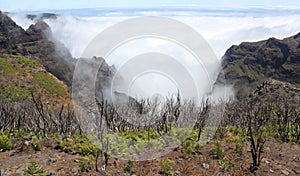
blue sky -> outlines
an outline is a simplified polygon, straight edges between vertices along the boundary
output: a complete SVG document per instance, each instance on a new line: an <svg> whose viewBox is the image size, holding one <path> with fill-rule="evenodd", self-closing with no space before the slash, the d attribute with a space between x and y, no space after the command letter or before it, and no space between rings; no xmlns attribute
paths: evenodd
<svg viewBox="0 0 300 176"><path fill-rule="evenodd" d="M182 6L190 4L206 7L251 7L255 6L266 7L274 7L283 6L300 7L300 0L0 0L0 10L5 11L15 11L38 10L48 10L63 9L86 8L105 7L109 7L113 6L116 7L120 7L127 6L125 7L148 6L154 6L154 7L162 5L177 5Z"/></svg>

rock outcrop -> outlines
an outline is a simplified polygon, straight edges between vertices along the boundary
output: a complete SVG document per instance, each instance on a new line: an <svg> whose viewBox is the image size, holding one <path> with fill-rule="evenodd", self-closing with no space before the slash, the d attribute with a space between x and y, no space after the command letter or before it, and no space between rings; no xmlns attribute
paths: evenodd
<svg viewBox="0 0 300 176"><path fill-rule="evenodd" d="M287 106L291 106L300 107L300 88L299 88L294 85L290 83L285 82L272 79L268 79L256 88L247 98L249 101L256 102L256 101L272 103L279 103L283 104Z"/></svg>
<svg viewBox="0 0 300 176"><path fill-rule="evenodd" d="M270 78L290 83L300 87L300 33L294 36L280 40L273 38L266 40L252 43L248 42L244 42L237 46L235 45L227 50L223 58L222 65L223 71L227 84L233 84L236 94L237 99L242 99L246 97L259 85ZM221 83L224 81L218 78L217 83Z"/></svg>

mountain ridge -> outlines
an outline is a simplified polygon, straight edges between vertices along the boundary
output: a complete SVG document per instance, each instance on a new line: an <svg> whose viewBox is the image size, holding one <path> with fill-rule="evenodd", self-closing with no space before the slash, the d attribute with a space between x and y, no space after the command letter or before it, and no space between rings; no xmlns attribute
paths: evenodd
<svg viewBox="0 0 300 176"><path fill-rule="evenodd" d="M300 33L293 36L285 38L281 40L273 38L256 42L244 42L239 45L233 45L227 50L222 60L222 71L226 81L222 80L220 75L218 78L216 84L232 84L236 92L237 99L242 99L246 97L259 85L270 78L290 83L298 87L300 86Z"/></svg>

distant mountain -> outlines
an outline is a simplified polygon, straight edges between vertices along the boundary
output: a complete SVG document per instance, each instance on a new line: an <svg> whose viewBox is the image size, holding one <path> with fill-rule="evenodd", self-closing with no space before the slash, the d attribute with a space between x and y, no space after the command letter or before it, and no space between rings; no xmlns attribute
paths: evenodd
<svg viewBox="0 0 300 176"><path fill-rule="evenodd" d="M38 15L32 14L30 14L26 15L27 18L33 20L40 21L38 20L51 19L57 19L57 15L53 13L42 13Z"/></svg>
<svg viewBox="0 0 300 176"><path fill-rule="evenodd" d="M222 66L223 73L227 84L233 84L236 94L237 99L242 99L248 96L259 85L268 79L271 78L285 82L287 82L299 87L300 85L300 32L299 34L280 40L273 38L266 40L252 43L248 42L244 42L237 46L235 45L228 49L223 57ZM226 82L219 77L216 84L222 83Z"/></svg>

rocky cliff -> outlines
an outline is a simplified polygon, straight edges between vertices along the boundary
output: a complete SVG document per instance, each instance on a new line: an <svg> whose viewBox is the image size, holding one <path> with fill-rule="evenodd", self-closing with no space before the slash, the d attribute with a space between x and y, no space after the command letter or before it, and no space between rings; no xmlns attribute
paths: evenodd
<svg viewBox="0 0 300 176"><path fill-rule="evenodd" d="M70 87L71 86L72 74L74 69L74 65L72 61L72 57L70 53L66 47L61 43L55 40L52 36L51 30L49 26L44 22L40 21L35 24L30 26L26 31L19 26L10 18L6 14L0 13L0 54L11 54L24 56L36 61L43 65L46 69L48 71L64 82Z"/></svg>
<svg viewBox="0 0 300 176"><path fill-rule="evenodd" d="M241 99L248 96L256 87L265 81L270 78L290 83L296 86L300 86L300 32L299 34L280 40L273 38L266 40L252 43L248 42L244 42L237 46L235 45L228 49L223 57L222 66L223 71L227 84L233 84L236 94L237 99ZM224 82L220 79L217 79L217 83Z"/></svg>

